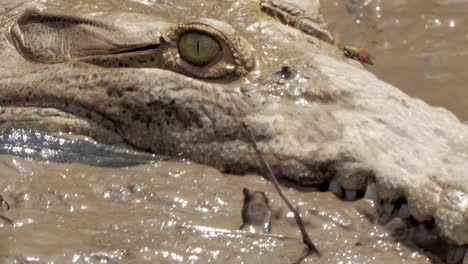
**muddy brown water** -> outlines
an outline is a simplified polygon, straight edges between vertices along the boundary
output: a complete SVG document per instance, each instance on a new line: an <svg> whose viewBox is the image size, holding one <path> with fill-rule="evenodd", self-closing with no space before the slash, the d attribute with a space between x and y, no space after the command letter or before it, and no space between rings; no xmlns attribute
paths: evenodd
<svg viewBox="0 0 468 264"><path fill-rule="evenodd" d="M0 208L0 263L269 263L294 263L301 257L305 246L299 241L300 235L288 211L270 184L258 175L237 176L224 174L210 167L186 162L163 162L125 168L102 168L78 164L64 164L41 162L3 155L0 159L0 192L11 207L8 211L4 203ZM368 67L383 79L399 87L411 95L422 98L432 104L447 107L463 119L468 119L468 101L464 85L464 73L465 45L468 38L463 10L468 11L468 4L455 4L449 0L436 2L424 0L406 1L348 1L353 4L347 9L344 1L322 1L327 20L332 31L343 44L362 45L376 57L376 66ZM367 200L348 202L337 199L333 194L325 192L301 192L291 188L285 191L301 207L306 227L323 255L306 258L302 263L431 263L425 256L395 239L385 227L378 225L375 205ZM266 192L273 209L273 226L271 235L239 231L244 187Z"/></svg>
<svg viewBox="0 0 468 264"><path fill-rule="evenodd" d="M323 11L331 32L337 39L340 46L351 45L363 48L375 57L375 65L366 67L384 80L396 86L409 95L420 98L432 105L446 108L453 112L463 121L468 120L468 76L466 68L468 55L468 0L414 0L410 1L398 0L339 0L321 1Z"/></svg>
<svg viewBox="0 0 468 264"><path fill-rule="evenodd" d="M290 215L269 182L256 175L239 176L223 174L207 166L183 162L163 162L119 169L94 167L80 164L68 164L44 163L8 156L0 156L0 188L4 198L11 207L8 212L4 205L0 220L0 260L6 263L140 263L145 261L155 263L293 263L298 260L304 251L297 228ZM322 253L321 257L311 256L302 263L397 263L430 263L426 257L409 249L394 239L385 229L374 222L376 210L372 202L364 199L352 202L341 201L329 192L300 192L293 189L286 189L286 193L301 207L306 227ZM266 192L271 204L273 213L272 234L251 234L237 230L241 223L242 191L244 187Z"/></svg>

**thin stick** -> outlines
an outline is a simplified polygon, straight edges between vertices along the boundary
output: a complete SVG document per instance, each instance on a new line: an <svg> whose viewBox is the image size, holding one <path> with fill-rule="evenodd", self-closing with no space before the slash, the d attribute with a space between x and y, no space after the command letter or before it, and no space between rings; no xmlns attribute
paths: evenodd
<svg viewBox="0 0 468 264"><path fill-rule="evenodd" d="M266 160L263 153L259 149L256 143L256 141L252 133L245 122L242 122L243 128L248 136L248 138L258 157L268 177L275 187L278 193L293 214L296 222L299 228L302 235L303 244L304 242L308 247L310 252L317 253L315 254L320 255L318 250L310 238L305 228L300 215L299 207L294 207L292 203L288 199L283 192L278 181L273 172L270 166Z"/></svg>

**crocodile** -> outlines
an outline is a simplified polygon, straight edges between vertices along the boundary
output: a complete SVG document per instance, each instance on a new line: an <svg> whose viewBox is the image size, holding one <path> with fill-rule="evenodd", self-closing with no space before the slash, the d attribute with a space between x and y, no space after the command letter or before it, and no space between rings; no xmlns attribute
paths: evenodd
<svg viewBox="0 0 468 264"><path fill-rule="evenodd" d="M320 13L320 0L286 0L166 1L150 6L138 2L102 1L50 1L44 3L7 1L0 19L1 30L0 43L0 125L34 129L48 133L65 132L88 137L105 144L126 145L158 154L186 158L231 173L262 172L262 168L243 128L248 127L275 173L284 184L329 190L348 200L368 198L381 205L383 219L400 214L430 228L456 250L452 255L463 256L468 242L468 127L447 110L430 106L420 100L408 96L395 87L380 80L357 62L346 58L334 42Z"/></svg>

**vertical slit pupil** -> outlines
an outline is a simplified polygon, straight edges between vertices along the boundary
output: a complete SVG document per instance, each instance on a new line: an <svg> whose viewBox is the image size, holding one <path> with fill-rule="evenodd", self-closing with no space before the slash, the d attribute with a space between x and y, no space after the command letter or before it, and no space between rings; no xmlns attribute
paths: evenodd
<svg viewBox="0 0 468 264"><path fill-rule="evenodd" d="M197 40L197 56L199 56L199 40Z"/></svg>

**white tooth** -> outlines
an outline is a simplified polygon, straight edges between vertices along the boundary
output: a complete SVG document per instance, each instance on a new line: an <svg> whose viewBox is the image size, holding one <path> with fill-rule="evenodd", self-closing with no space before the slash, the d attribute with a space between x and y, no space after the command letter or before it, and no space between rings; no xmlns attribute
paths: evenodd
<svg viewBox="0 0 468 264"><path fill-rule="evenodd" d="M352 201L356 200L357 192L356 190L345 190L345 199L348 201Z"/></svg>
<svg viewBox="0 0 468 264"><path fill-rule="evenodd" d="M388 214L388 216L392 215L395 205L390 202L386 201L383 204L383 209L387 216Z"/></svg>
<svg viewBox="0 0 468 264"><path fill-rule="evenodd" d="M400 208L399 213L399 217L402 219L406 219L410 218L410 215L409 210L406 204L403 204Z"/></svg>
<svg viewBox="0 0 468 264"><path fill-rule="evenodd" d="M329 186L328 191L335 193L337 197L342 198L343 198L343 189L334 179L330 182Z"/></svg>
<svg viewBox="0 0 468 264"><path fill-rule="evenodd" d="M468 264L468 250L466 250L464 258L462 264Z"/></svg>
<svg viewBox="0 0 468 264"><path fill-rule="evenodd" d="M449 246L447 252L446 260L447 264L457 264L464 256L466 251L466 247L464 246Z"/></svg>
<svg viewBox="0 0 468 264"><path fill-rule="evenodd" d="M366 199L368 199L373 201L377 201L378 199L376 188L376 184L375 183L371 183L367 185L364 197Z"/></svg>

